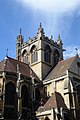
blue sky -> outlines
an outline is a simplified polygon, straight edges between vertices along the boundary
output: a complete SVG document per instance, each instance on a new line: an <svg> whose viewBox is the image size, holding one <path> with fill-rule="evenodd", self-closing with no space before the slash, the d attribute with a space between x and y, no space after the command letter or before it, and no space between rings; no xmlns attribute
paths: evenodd
<svg viewBox="0 0 80 120"><path fill-rule="evenodd" d="M56 42L58 34L60 34L63 42L63 48L67 49L66 50L66 52L64 52L64 56L65 58L70 57L76 54L76 52L75 48L79 49L78 50L79 55L80 53L80 0L40 0L0 0L0 43L1 41L0 48L0 62L6 56L7 50L8 48L8 55L11 57L15 58L16 48L16 38L19 33L19 29L21 28L22 29L22 33L24 37L24 41L27 41L29 37L33 37L36 35L40 22L41 22L45 32L45 36L46 34L49 38L52 34L53 36L53 38Z"/></svg>

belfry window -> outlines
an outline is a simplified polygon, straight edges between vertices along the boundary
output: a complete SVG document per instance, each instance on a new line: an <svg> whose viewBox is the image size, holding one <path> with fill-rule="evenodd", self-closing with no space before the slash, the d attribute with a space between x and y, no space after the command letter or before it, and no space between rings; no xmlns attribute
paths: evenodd
<svg viewBox="0 0 80 120"><path fill-rule="evenodd" d="M59 54L58 50L55 50L54 53L54 65L56 65L58 63L60 55Z"/></svg>
<svg viewBox="0 0 80 120"><path fill-rule="evenodd" d="M26 50L24 50L22 54L22 60L24 63L28 63L28 55Z"/></svg>
<svg viewBox="0 0 80 120"><path fill-rule="evenodd" d="M45 48L44 54L44 58L45 62L50 63L51 63L51 50L49 46L47 45Z"/></svg>
<svg viewBox="0 0 80 120"><path fill-rule="evenodd" d="M33 63L37 61L38 61L38 52L36 46L33 46L31 50L31 63Z"/></svg>

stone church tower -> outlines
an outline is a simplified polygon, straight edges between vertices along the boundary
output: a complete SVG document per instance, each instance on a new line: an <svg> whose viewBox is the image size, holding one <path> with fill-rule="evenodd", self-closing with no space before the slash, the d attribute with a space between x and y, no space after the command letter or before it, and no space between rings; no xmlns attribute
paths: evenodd
<svg viewBox="0 0 80 120"><path fill-rule="evenodd" d="M30 66L35 72L41 81L42 80L47 76L47 75L53 66L54 68L55 66L58 62L59 61L63 59L63 55L62 40L60 39L60 35L58 35L58 40L56 42L54 41L52 35L50 39L46 36L45 37L44 29L42 27L41 22L39 27L38 30L38 31L35 37L31 38L25 42L23 41L23 37L21 33L21 29L20 32L20 34L18 36L16 40L16 59L23 62L28 63Z"/></svg>

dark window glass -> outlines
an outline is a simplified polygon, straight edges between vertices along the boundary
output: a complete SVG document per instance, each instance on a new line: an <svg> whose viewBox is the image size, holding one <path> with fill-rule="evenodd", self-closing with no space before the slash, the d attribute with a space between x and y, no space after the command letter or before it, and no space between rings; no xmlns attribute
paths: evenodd
<svg viewBox="0 0 80 120"><path fill-rule="evenodd" d="M23 85L21 89L21 93L22 101L22 107L28 107L29 105L29 95L28 91L29 93L27 86L25 85Z"/></svg>
<svg viewBox="0 0 80 120"><path fill-rule="evenodd" d="M5 90L5 104L8 105L15 105L15 101L16 89L13 83L11 82L7 84L6 83Z"/></svg>
<svg viewBox="0 0 80 120"><path fill-rule="evenodd" d="M60 55L59 54L58 50L55 50L54 53L54 65L56 65L58 63Z"/></svg>
<svg viewBox="0 0 80 120"><path fill-rule="evenodd" d="M77 91L78 101L79 107L80 105L80 85L77 85Z"/></svg>
<svg viewBox="0 0 80 120"><path fill-rule="evenodd" d="M51 63L51 50L49 46L47 45L45 48L44 54L44 58L45 62Z"/></svg>

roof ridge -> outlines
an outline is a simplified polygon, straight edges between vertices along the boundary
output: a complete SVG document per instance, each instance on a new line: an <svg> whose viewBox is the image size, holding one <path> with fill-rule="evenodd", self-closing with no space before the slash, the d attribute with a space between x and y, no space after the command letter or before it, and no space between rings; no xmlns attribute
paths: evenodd
<svg viewBox="0 0 80 120"><path fill-rule="evenodd" d="M69 58L68 58L64 60L64 59L58 62L59 63L66 61L67 61L76 57L77 56L73 56Z"/></svg>

